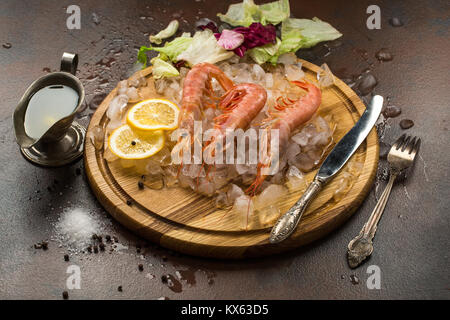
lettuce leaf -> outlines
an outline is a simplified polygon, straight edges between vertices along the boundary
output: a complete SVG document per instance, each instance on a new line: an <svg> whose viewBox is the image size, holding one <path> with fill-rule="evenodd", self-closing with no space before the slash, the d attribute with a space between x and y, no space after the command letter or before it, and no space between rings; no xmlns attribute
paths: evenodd
<svg viewBox="0 0 450 320"><path fill-rule="evenodd" d="M282 22L281 43L276 54L269 59L267 61L273 64L277 63L278 57L283 54L291 52L295 53L298 50L302 48L310 48L320 42L334 40L342 36L340 32L327 23L315 17L311 20L307 19L299 19L291 18L287 19Z"/></svg>
<svg viewBox="0 0 450 320"><path fill-rule="evenodd" d="M155 79L159 79L163 77L174 77L179 75L179 71L171 64L158 57L156 57L150 60L153 66L152 71L153 76Z"/></svg>
<svg viewBox="0 0 450 320"><path fill-rule="evenodd" d="M282 43L281 50L296 51L301 48L309 48L320 42L334 40L342 36L340 32L327 23L314 16L313 20L305 19L301 19L289 18L282 22Z"/></svg>
<svg viewBox="0 0 450 320"><path fill-rule="evenodd" d="M195 33L191 43L187 49L177 56L177 61L182 60L186 61L192 66L199 63L204 62L208 62L213 64L218 62L224 60L231 58L234 54L232 51L228 51L218 45L216 38L211 30L207 29L203 31L199 31Z"/></svg>
<svg viewBox="0 0 450 320"><path fill-rule="evenodd" d="M173 62L174 62L178 61L177 56L183 52L190 46L194 39L189 37L178 37L171 41L172 42L167 42L164 47L153 47L152 50L154 50L164 54Z"/></svg>
<svg viewBox="0 0 450 320"><path fill-rule="evenodd" d="M243 0L243 3L234 4L230 5L226 14L217 14L220 20L234 26L243 26L247 27L255 22L259 22L264 25L268 24L272 24L276 25L286 19L290 16L290 11L289 0L280 0L261 5L256 5L253 0Z"/></svg>
<svg viewBox="0 0 450 320"><path fill-rule="evenodd" d="M259 17L260 11L258 6L251 0L242 0L244 2L230 5L226 14L217 14L221 21L225 22L233 26L243 26L247 27L254 22L259 22Z"/></svg>
<svg viewBox="0 0 450 320"><path fill-rule="evenodd" d="M165 29L160 31L158 34L149 36L149 39L151 43L161 44L163 39L169 38L170 37L174 35L178 29L180 23L176 20L172 20L169 24Z"/></svg>
<svg viewBox="0 0 450 320"><path fill-rule="evenodd" d="M261 14L261 20L260 22L264 25L268 24L272 24L276 25L290 17L290 7L289 0L280 0L277 1L261 5L259 7Z"/></svg>
<svg viewBox="0 0 450 320"><path fill-rule="evenodd" d="M248 53L253 60L258 64L262 64L268 61L272 57L276 55L278 51L281 44L281 40L278 38L276 38L276 43L271 43L258 47L256 47L248 51Z"/></svg>
<svg viewBox="0 0 450 320"><path fill-rule="evenodd" d="M162 47L150 47L142 46L138 53L138 61L146 67L147 63L147 57L146 52L151 51L156 51L160 52L160 58L164 60L169 60L173 62L177 62L177 56L187 49L194 39L189 37L186 35L176 38L170 42L168 42Z"/></svg>

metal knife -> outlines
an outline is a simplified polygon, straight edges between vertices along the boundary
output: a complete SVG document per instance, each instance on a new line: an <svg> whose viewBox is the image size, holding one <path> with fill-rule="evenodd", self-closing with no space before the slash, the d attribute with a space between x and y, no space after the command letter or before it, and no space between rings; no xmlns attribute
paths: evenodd
<svg viewBox="0 0 450 320"><path fill-rule="evenodd" d="M367 136L375 124L381 112L383 101L383 96L376 95L372 99L369 105L364 112L359 120L355 125L336 145L324 161L314 179L300 199L278 220L272 229L269 240L273 244L281 242L288 238L296 228L303 214L310 203L320 191L324 185L334 177L354 153Z"/></svg>

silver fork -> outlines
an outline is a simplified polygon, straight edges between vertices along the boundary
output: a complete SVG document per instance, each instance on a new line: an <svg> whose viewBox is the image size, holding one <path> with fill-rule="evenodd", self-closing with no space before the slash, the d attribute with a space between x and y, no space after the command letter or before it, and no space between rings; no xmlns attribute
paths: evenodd
<svg viewBox="0 0 450 320"><path fill-rule="evenodd" d="M418 151L420 146L420 138L408 136L404 134L394 143L389 152L387 158L390 169L390 175L388 183L372 213L369 219L365 224L360 232L348 245L348 263L351 268L355 268L370 255L373 251L373 245L372 240L377 229L377 225L385 208L387 202L394 182L401 171L411 166Z"/></svg>

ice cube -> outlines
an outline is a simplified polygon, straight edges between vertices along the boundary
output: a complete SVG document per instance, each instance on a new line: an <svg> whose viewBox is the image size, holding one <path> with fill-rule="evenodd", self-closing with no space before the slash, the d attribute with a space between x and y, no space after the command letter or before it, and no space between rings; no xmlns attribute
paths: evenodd
<svg viewBox="0 0 450 320"><path fill-rule="evenodd" d="M302 69L296 65L294 64L290 65L288 65L285 67L285 71L286 77L289 81L298 81L302 80L305 76L305 75Z"/></svg>
<svg viewBox="0 0 450 320"><path fill-rule="evenodd" d="M327 121L323 118L319 116L316 119L317 126L319 127L319 131L330 131L329 125Z"/></svg>
<svg viewBox="0 0 450 320"><path fill-rule="evenodd" d="M146 172L149 174L159 174L163 172L162 168L161 167L159 162L152 160L151 160L147 162L146 168Z"/></svg>
<svg viewBox="0 0 450 320"><path fill-rule="evenodd" d="M221 192L216 196L215 200L214 198L216 208L225 208L229 205L227 197L227 194L223 192Z"/></svg>
<svg viewBox="0 0 450 320"><path fill-rule="evenodd" d="M129 87L126 92L126 94L131 101L136 101L140 99L139 93L135 87Z"/></svg>
<svg viewBox="0 0 450 320"><path fill-rule="evenodd" d="M117 87L118 89L118 95L121 95L126 94L128 87L128 81L126 80L124 80L119 82Z"/></svg>
<svg viewBox="0 0 450 320"><path fill-rule="evenodd" d="M286 185L288 186L289 190L295 190L300 188L304 183L304 177L302 173L298 168L294 166L290 166L288 170L286 175L287 181Z"/></svg>
<svg viewBox="0 0 450 320"><path fill-rule="evenodd" d="M239 227L243 230L247 230L248 228L249 222L254 212L254 207L253 202L251 198L245 195L242 195L236 199L233 207L238 214L239 222Z"/></svg>
<svg viewBox="0 0 450 320"><path fill-rule="evenodd" d="M113 121L115 120L119 120L121 119L126 108L129 100L128 96L124 94L123 94L116 96L110 103L107 111L106 114L109 119Z"/></svg>
<svg viewBox="0 0 450 320"><path fill-rule="evenodd" d="M190 178L204 177L207 175L203 166L199 164L187 164L183 166L181 174Z"/></svg>
<svg viewBox="0 0 450 320"><path fill-rule="evenodd" d="M317 132L317 130L315 126L311 123L309 123L302 129L302 133L303 131L308 137L309 138L313 137Z"/></svg>
<svg viewBox="0 0 450 320"><path fill-rule="evenodd" d="M303 153L299 153L295 158L290 164L293 165L299 169L304 172L307 172L311 170L314 166L314 160L310 158L307 154Z"/></svg>
<svg viewBox="0 0 450 320"><path fill-rule="evenodd" d="M334 84L334 77L331 71L326 63L325 63L321 65L321 71L317 73L317 79L321 88L326 88Z"/></svg>
<svg viewBox="0 0 450 320"><path fill-rule="evenodd" d="M244 195L244 191L241 188L234 184L233 185L232 183L227 192L228 201L231 203L234 203L237 198L243 195Z"/></svg>
<svg viewBox="0 0 450 320"><path fill-rule="evenodd" d="M117 160L119 159L114 153L113 154L109 148L105 148L104 154L103 155L104 159L108 162L112 162Z"/></svg>
<svg viewBox="0 0 450 320"><path fill-rule="evenodd" d="M205 178L201 178L199 181L198 187L196 191L207 196L212 196L215 192L216 189L214 183Z"/></svg>
<svg viewBox="0 0 450 320"><path fill-rule="evenodd" d="M296 143L302 147L304 147L308 144L309 138L306 132L300 131L302 132L300 132L293 136L292 137L291 139Z"/></svg>
<svg viewBox="0 0 450 320"><path fill-rule="evenodd" d="M253 78L255 81L260 82L264 80L265 80L265 72L263 68L259 65L258 64L254 64L252 68Z"/></svg>
<svg viewBox="0 0 450 320"><path fill-rule="evenodd" d="M97 125L92 128L92 129L89 133L89 137L91 142L94 146L96 150L100 150L103 148L104 144L104 133L102 127L101 127Z"/></svg>
<svg viewBox="0 0 450 320"><path fill-rule="evenodd" d="M329 143L330 139L330 135L328 131L323 131L316 134L316 135L311 138L310 142L312 145L323 146L327 145Z"/></svg>
<svg viewBox="0 0 450 320"><path fill-rule="evenodd" d="M289 162L289 159L292 159L299 154L301 150L299 145L296 143L289 143L289 144L286 151L286 157L288 160Z"/></svg>
<svg viewBox="0 0 450 320"><path fill-rule="evenodd" d="M261 209L267 207L271 205L276 205L279 199L285 195L287 194L287 189L284 187L280 185L276 184L272 184L266 188L256 197L255 202L255 207L259 209Z"/></svg>
<svg viewBox="0 0 450 320"><path fill-rule="evenodd" d="M274 83L273 77L271 73L266 73L265 76L265 84L266 88L271 88L273 87L273 83Z"/></svg>
<svg viewBox="0 0 450 320"><path fill-rule="evenodd" d="M297 63L298 60L295 54L293 53L286 53L279 56L277 63L281 63L285 65L291 65Z"/></svg>
<svg viewBox="0 0 450 320"><path fill-rule="evenodd" d="M266 227L274 224L275 221L280 217L281 213L280 209L277 206L271 205L263 209L258 212L258 216L260 225Z"/></svg>

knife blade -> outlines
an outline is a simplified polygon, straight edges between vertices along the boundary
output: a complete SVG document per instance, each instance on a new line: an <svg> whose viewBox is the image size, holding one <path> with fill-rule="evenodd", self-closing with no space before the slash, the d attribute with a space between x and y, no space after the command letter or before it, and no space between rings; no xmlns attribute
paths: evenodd
<svg viewBox="0 0 450 320"><path fill-rule="evenodd" d="M376 95L371 100L368 106L356 124L336 145L324 161L318 171L314 179L300 199L281 217L278 220L272 229L269 239L269 243L278 243L283 241L289 237L296 228L303 214L310 203L320 191L325 184L333 178L351 157L365 139L375 124L381 112L383 104L383 96Z"/></svg>

